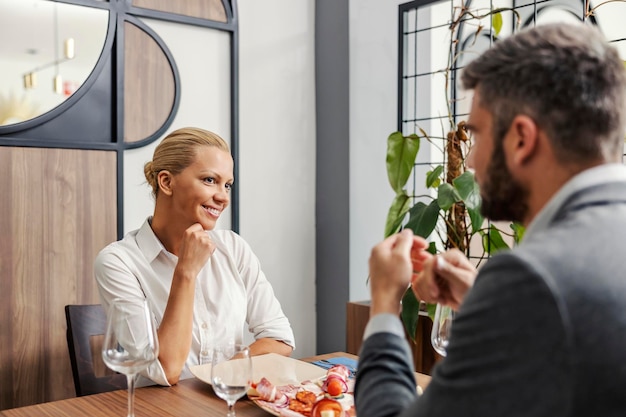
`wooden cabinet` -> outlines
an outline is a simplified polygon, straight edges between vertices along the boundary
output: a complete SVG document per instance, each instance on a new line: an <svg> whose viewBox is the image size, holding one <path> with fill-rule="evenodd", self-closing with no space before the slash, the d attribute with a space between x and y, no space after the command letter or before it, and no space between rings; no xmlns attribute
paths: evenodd
<svg viewBox="0 0 626 417"><path fill-rule="evenodd" d="M415 367L415 371L430 375L434 365L441 357L435 352L430 343L430 334L432 326L432 322L427 315L421 315L418 324L416 334L415 343L410 342L413 353ZM363 334L367 323L369 319L370 311L369 301L347 302L347 313L346 340L347 352L358 355L361 346Z"/></svg>

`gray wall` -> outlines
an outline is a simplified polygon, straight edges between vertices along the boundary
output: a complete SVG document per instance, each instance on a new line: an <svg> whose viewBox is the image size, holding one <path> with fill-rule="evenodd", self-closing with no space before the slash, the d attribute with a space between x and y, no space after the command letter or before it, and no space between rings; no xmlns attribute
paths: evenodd
<svg viewBox="0 0 626 417"><path fill-rule="evenodd" d="M349 163L349 26L349 0L316 0L315 5L315 44L317 153L316 166L316 303L317 353L344 351L346 346L346 307L349 297Z"/></svg>

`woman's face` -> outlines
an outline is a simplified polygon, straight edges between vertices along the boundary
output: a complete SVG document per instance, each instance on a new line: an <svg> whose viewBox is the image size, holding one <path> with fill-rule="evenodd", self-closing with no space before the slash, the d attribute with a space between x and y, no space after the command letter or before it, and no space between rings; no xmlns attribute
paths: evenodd
<svg viewBox="0 0 626 417"><path fill-rule="evenodd" d="M179 174L173 176L171 181L172 219L175 223L184 222L185 229L195 223L200 223L205 230L212 230L221 214L230 202L230 196L233 180L233 160L231 154L216 147L206 146L197 147L195 160Z"/></svg>

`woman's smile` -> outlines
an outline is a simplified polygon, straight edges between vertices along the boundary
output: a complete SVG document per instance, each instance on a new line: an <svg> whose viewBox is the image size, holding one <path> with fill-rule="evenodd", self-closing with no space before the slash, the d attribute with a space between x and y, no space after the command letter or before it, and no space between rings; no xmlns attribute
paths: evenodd
<svg viewBox="0 0 626 417"><path fill-rule="evenodd" d="M202 207L206 212L208 215L216 219L219 218L220 215L222 211L222 209L218 209L216 208L203 205L202 206Z"/></svg>

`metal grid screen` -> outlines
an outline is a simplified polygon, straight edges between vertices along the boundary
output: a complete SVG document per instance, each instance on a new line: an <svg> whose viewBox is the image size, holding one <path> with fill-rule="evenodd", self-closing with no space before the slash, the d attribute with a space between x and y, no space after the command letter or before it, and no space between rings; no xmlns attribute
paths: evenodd
<svg viewBox="0 0 626 417"><path fill-rule="evenodd" d="M622 57L626 62L626 27L620 17L626 16L626 1L551 0L417 0L399 6L398 114L397 129L406 135L415 133L421 137L426 133L430 139L422 142L413 173L412 184L414 201L429 193L424 183L425 174L438 165L445 165L444 143L447 132L468 116L470 101L457 82L459 73L465 65L495 42L523 28L553 22L561 22L586 20L598 26L609 40L617 47ZM494 18L494 10L501 10L498 18ZM471 11L459 19L462 10ZM483 257L470 254L472 258Z"/></svg>

